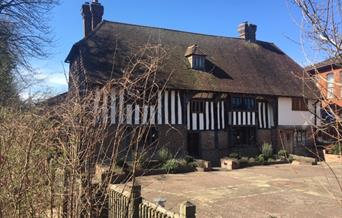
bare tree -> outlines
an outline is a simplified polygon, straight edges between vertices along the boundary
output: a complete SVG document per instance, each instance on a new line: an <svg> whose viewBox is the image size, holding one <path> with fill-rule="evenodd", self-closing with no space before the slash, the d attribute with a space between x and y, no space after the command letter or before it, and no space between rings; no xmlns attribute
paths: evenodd
<svg viewBox="0 0 342 218"><path fill-rule="evenodd" d="M67 100L53 107L38 106L26 111L18 111L14 109L3 109L0 114L0 185L0 217L25 216L68 217L98 217L105 212L108 186L115 180L118 173L126 170L126 177L121 182L131 181L134 186L137 169L153 155L157 148L158 141L150 142L149 134L153 125L148 121L142 125L130 125L125 119L127 110L122 110L118 104L117 108L118 112L115 118L111 117L109 112L113 101L121 101L121 105L133 104L142 105L156 105L158 92L163 91L167 81L159 82L155 74L159 71L166 54L160 45L150 45L143 46L131 59L122 72L122 77L113 79L94 89L81 91L77 88L67 96ZM106 165L105 176L97 181L95 171L96 165ZM112 92L121 93L113 99ZM147 116L142 109L140 117ZM119 164L119 160L123 160L124 164ZM127 208L127 214L132 209ZM73 87L80 87L76 83Z"/></svg>
<svg viewBox="0 0 342 218"><path fill-rule="evenodd" d="M321 160L321 155L318 150L317 143L325 143L323 138L327 137L335 150L335 153L341 155L342 133L342 127L341 110L337 108L332 99L339 99L340 97L331 92L334 96L328 96L327 78L318 71L319 67L314 60L314 55L326 58L325 64L333 69L333 66L342 67L342 6L342 0L289 0L300 13L300 22L301 37L300 41L307 61L311 63L310 71L313 72L311 76L303 80L304 84L315 83L320 93L312 90L319 102L321 107L321 114L317 114L316 118L319 122L314 126L315 146L311 153ZM338 190L330 190L335 197L338 192L342 192L342 186L340 181L333 168L330 164L325 162L329 173L334 176ZM342 90L342 85L341 81L335 80L333 85ZM311 51L305 51L306 47ZM313 54L315 50L317 53ZM320 116L325 114L327 116Z"/></svg>
<svg viewBox="0 0 342 218"><path fill-rule="evenodd" d="M300 12L302 16L301 26L302 36L301 42L303 47L308 47L312 51L317 51L321 57L325 57L329 60L325 63L330 66L335 65L341 67L342 59L342 0L326 0L322 1L310 0L293 0L293 2ZM322 125L316 127L317 133L320 132L330 136L336 143L340 144L341 140L341 125L340 112L333 107L331 99L337 99L340 97L331 92L334 96L327 96L328 89L327 88L327 79L318 72L318 65L317 67L309 54L309 52L305 52L305 56L311 64L314 72L309 82L314 82L318 87L318 89L322 91L316 95L317 99L320 99L323 112L331 117L332 122L328 122L327 120L322 120ZM342 87L341 82L334 80L334 87ZM328 129L335 129L334 134L328 131Z"/></svg>
<svg viewBox="0 0 342 218"><path fill-rule="evenodd" d="M20 67L24 67L27 69L31 69L30 60L33 58L45 58L49 52L46 50L47 46L52 42L51 32L48 24L50 11L58 2L58 0L0 0L0 55L6 54L11 61L15 64L17 70Z"/></svg>

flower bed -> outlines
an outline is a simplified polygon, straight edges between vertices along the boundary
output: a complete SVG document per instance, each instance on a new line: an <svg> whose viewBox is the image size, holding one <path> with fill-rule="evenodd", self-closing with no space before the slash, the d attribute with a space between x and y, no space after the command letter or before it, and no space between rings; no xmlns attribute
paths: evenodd
<svg viewBox="0 0 342 218"><path fill-rule="evenodd" d="M267 161L259 162L261 161L250 161L251 158L250 157L247 161L244 157L240 159L229 158L229 157L227 158L222 158L221 161L221 168L229 170L238 169L248 167L266 165L280 164L284 164L291 163L287 160L283 159L279 159L273 160L275 159L270 159Z"/></svg>
<svg viewBox="0 0 342 218"><path fill-rule="evenodd" d="M147 159L141 158L139 162L134 165L132 161L128 161L123 159L118 159L114 168L110 170L108 166L102 165L96 165L96 172L94 182L102 182L110 180L111 183L115 184L125 182L132 178L133 168L135 168L134 172L135 176L144 176L153 175L170 174L186 173L195 171L197 164L193 157L189 156L182 156L177 158L165 148L162 148L158 153L155 159Z"/></svg>
<svg viewBox="0 0 342 218"><path fill-rule="evenodd" d="M289 156L285 150L280 150L275 156L273 153L272 145L265 143L262 147L262 153L255 157L248 157L240 156L240 154L234 153L232 153L227 157L221 159L221 168L227 169L230 170L242 168L247 167L264 165L281 164L290 163L292 160L291 156Z"/></svg>
<svg viewBox="0 0 342 218"><path fill-rule="evenodd" d="M196 168L189 166L183 166L181 167L180 167L169 169L158 168L154 169L137 169L134 175L138 177L141 176L159 175L166 174L176 174L194 172ZM128 182L132 177L132 171L123 172L119 173L120 172L115 172L111 173L107 171L103 171L101 175L101 180L102 182L107 180L110 179L110 183L112 184L116 184Z"/></svg>

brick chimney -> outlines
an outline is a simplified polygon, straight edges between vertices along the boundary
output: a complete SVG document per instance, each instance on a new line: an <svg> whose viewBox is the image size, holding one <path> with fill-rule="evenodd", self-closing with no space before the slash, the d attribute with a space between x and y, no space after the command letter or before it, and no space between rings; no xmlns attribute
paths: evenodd
<svg viewBox="0 0 342 218"><path fill-rule="evenodd" d="M249 24L248 22L243 22L245 23L241 23L238 27L238 31L240 34L240 38L247 40L245 41L255 42L256 40L256 34L257 26L253 24Z"/></svg>
<svg viewBox="0 0 342 218"><path fill-rule="evenodd" d="M92 30L92 21L91 15L90 6L88 2L87 2L83 4L81 10L81 14L83 18L83 29L84 37L87 37Z"/></svg>
<svg viewBox="0 0 342 218"><path fill-rule="evenodd" d="M92 19L92 30L94 30L98 24L102 21L102 17L104 13L104 7L97 1L99 0L93 0L90 6L91 15Z"/></svg>

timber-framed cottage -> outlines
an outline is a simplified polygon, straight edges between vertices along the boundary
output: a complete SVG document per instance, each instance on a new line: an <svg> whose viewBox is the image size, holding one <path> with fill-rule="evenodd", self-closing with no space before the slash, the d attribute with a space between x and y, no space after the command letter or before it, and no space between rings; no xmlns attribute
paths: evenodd
<svg viewBox="0 0 342 218"><path fill-rule="evenodd" d="M254 152L265 142L272 144L275 150L284 148L293 153L297 152L296 148L300 145L311 143L312 129L316 121L315 114L319 109L319 105L311 93L313 89L306 89L299 77L303 77L303 68L272 43L261 41L256 38L257 26L246 22L239 25L238 30L240 36L235 38L209 35L159 28L113 22L102 20L103 6L96 1L82 5L82 13L84 24L84 38L74 44L66 60L70 65L70 78L77 78L83 81L82 86L93 87L100 86L98 81L104 81L113 77L113 52L118 56L127 54L129 48L149 42L155 42L161 44L168 54L166 69L172 69L173 73L169 79L165 90L158 92L158 102L154 105L120 105L120 95L113 93L110 97L117 100L107 101L115 103L109 113L118 113L118 108L123 108L124 119L115 119L116 115L108 114L113 119L111 124L141 125L149 121L154 127L160 144L175 150L217 163L220 158L236 151ZM156 76L161 78L168 76L169 72L161 71ZM141 115L141 111L148 113L145 117ZM121 69L114 69L116 73Z"/></svg>

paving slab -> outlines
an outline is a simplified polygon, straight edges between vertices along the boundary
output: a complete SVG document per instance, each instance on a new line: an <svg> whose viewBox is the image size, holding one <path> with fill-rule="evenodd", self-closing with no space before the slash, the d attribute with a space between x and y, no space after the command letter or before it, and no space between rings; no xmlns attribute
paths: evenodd
<svg viewBox="0 0 342 218"><path fill-rule="evenodd" d="M265 217L309 217L315 218L321 217L342 218L342 193L340 185L342 182L342 164L336 164L328 167L324 164L320 164L316 166L295 166L288 164L283 165L265 166L260 166L230 171L198 172L184 174L138 177L138 183L142 185L142 196L146 199L152 201L156 198L161 197L166 199L165 208L178 213L180 203L187 200L197 205L197 217Z"/></svg>

